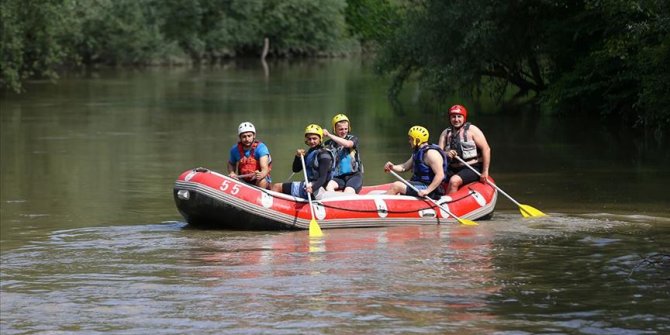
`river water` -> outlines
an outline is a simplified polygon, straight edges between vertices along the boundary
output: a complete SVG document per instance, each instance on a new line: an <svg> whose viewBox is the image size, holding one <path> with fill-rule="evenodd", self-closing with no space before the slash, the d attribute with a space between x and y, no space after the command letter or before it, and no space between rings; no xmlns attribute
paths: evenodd
<svg viewBox="0 0 670 335"><path fill-rule="evenodd" d="M273 181L289 179L293 152L303 145L301 132L309 122L328 126L331 116L343 112L351 118L353 132L361 138L366 185L391 181L382 171L383 162L407 160L406 130L415 123L427 126L434 141L448 120L421 107L411 86L401 98L402 108L392 108L385 95L389 80L373 76L370 66L355 59L310 62L270 64L267 74L258 62L236 63L205 69L110 70L62 78L57 85L46 82L29 83L25 95L2 93L1 117L0 242L0 333L5 334L414 334L670 334L670 234L668 148L655 142L630 140L628 134L581 123L579 118L560 118L521 113L498 115L490 102L471 102L471 121L483 129L493 149L492 177L515 199L550 214L546 218L523 219L514 204L501 195L493 219L473 227L456 225L327 230L323 239L310 240L305 231L273 232L202 230L190 228L177 213L172 197L173 182L182 171L200 166L224 172L228 149L235 143L238 123L251 120L273 154Z"/></svg>

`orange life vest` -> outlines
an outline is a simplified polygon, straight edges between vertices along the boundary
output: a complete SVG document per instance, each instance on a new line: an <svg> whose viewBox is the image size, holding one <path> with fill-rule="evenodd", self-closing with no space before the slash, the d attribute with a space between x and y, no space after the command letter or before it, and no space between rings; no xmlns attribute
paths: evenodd
<svg viewBox="0 0 670 335"><path fill-rule="evenodd" d="M241 142L238 142L237 148L240 155L240 159L237 166L237 174L240 175L252 174L256 171L261 171L260 161L255 158L255 151L260 142L256 140L252 143L249 156L245 156L244 149ZM242 179L247 181L251 181L254 176L250 176ZM268 176L271 169L271 160L268 163Z"/></svg>

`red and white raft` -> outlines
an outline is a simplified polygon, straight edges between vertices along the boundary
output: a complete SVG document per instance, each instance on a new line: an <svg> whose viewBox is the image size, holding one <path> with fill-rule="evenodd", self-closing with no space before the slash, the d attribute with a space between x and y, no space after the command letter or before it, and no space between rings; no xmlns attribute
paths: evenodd
<svg viewBox="0 0 670 335"><path fill-rule="evenodd" d="M176 181L173 192L177 208L189 224L193 226L226 229L259 230L308 229L312 217L308 200L256 187L207 169L199 168L183 172ZM360 194L352 195L336 192L329 192L323 199L313 202L314 215L321 228L378 227L408 225L429 225L458 222L430 200L409 196L383 194L390 184L363 187ZM475 182L461 188L458 192L441 198L437 202L459 218L473 220L491 218L497 199L496 189L485 183Z"/></svg>

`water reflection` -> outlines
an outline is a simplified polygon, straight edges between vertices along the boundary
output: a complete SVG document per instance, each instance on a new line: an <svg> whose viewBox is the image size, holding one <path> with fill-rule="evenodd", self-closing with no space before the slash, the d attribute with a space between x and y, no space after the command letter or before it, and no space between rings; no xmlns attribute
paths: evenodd
<svg viewBox="0 0 670 335"><path fill-rule="evenodd" d="M486 298L498 289L492 278L491 236L488 231L456 226L427 228L428 227L394 227L386 229L329 230L321 241L310 239L305 232L288 232L262 239L246 240L243 246L237 241L218 241L205 247L198 245L191 247L190 263L199 261L196 272L186 274L207 278L207 285L221 289L228 286L255 287L254 292L278 298L271 292L280 291L291 297L290 302L275 300L273 308L288 309L301 303L316 304L323 314L347 315L354 320L369 322L393 321L415 330L430 325L439 329L442 325L494 319L492 315L486 312ZM321 243L315 252L314 243Z"/></svg>

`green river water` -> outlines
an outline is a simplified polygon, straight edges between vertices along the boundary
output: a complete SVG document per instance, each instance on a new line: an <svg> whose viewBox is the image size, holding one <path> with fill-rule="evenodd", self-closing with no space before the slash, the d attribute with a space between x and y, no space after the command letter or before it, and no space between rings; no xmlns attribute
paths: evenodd
<svg viewBox="0 0 670 335"><path fill-rule="evenodd" d="M0 140L0 334L586 334L670 334L670 180L668 148L656 143L632 140L626 134L564 118L517 113L497 115L493 104L469 102L470 120L484 131L492 148L491 174L508 194L549 214L547 218L523 219L514 204L500 196L493 219L474 227L454 225L328 230L322 240L310 241L305 231L259 232L191 229L181 218L172 199L173 182L182 171L200 166L223 172L240 121L252 121L272 152L274 182L288 178L294 150L303 146L302 131L309 122L328 126L332 115L345 112L352 121L352 132L360 137L366 185L392 181L381 169L385 161L401 162L409 157L406 130L415 123L427 126L433 141L447 124L444 116L421 107L411 84L401 98L402 109L392 107L385 95L390 81L373 75L370 66L356 59L270 64L267 76L259 62L242 62L204 69L103 70L86 76L66 76L57 83L31 82L25 95L2 93Z"/></svg>

